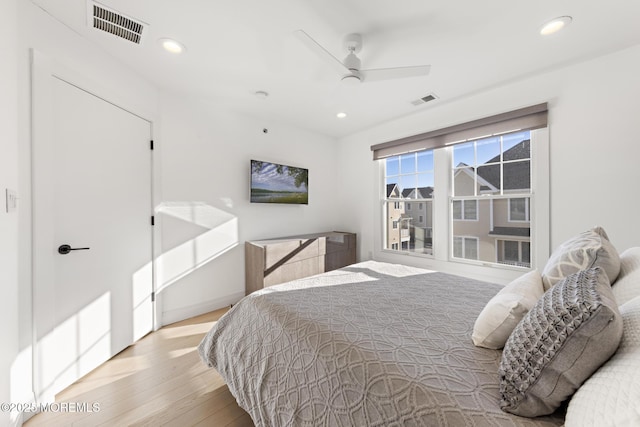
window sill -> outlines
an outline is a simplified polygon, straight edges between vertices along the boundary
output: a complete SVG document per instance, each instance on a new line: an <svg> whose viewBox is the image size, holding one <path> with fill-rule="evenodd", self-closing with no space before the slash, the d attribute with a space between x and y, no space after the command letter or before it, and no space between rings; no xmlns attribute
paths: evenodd
<svg viewBox="0 0 640 427"><path fill-rule="evenodd" d="M448 260L438 260L432 255L423 254L382 249L375 252L374 259L379 261L409 265L415 267L471 278L484 281L506 285L513 280L531 270L526 268L471 260L458 259Z"/></svg>

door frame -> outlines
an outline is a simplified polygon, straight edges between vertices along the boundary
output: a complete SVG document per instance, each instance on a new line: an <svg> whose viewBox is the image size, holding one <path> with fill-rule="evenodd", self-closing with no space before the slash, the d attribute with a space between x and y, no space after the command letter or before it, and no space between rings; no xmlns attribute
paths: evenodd
<svg viewBox="0 0 640 427"><path fill-rule="evenodd" d="M31 273L31 324L32 346L32 387L36 400L40 402L53 401L57 390L52 390L41 383L40 368L40 333L44 337L55 325L55 309L50 302L54 300L54 254L51 248L55 246L53 235L53 216L43 214L53 206L53 169L50 164L53 146L53 128L52 111L54 107L53 90L53 79L57 79L76 87L148 122L150 130L150 137L154 142L153 150L150 150L151 181L149 215L154 215L154 209L161 199L158 155L160 146L154 138L154 131L156 122L155 115L121 93L110 88L32 48L30 52L31 72L31 170L30 182L31 198L31 251L30 255ZM161 252L160 229L157 222L151 232L152 290L154 296L157 288L156 279L156 259ZM160 312L156 305L157 298L152 298L152 330L157 330L160 324Z"/></svg>

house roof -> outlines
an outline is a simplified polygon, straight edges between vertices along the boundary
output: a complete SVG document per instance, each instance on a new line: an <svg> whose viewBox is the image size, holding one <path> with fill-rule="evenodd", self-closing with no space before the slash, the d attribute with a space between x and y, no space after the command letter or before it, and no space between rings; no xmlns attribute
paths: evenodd
<svg viewBox="0 0 640 427"><path fill-rule="evenodd" d="M530 161L521 161L512 163L504 163L504 175L509 179L504 179L505 183L504 190L510 190L530 188L531 184ZM500 189L500 164L495 162L500 162L500 155L490 159L483 165L478 166L478 176L481 177L496 188ZM530 158L530 140L526 139L515 145L503 153L503 160L507 162L513 160ZM479 191L487 191L491 189L487 186L481 186Z"/></svg>
<svg viewBox="0 0 640 427"><path fill-rule="evenodd" d="M489 235L501 235L505 236L524 237L530 237L530 227L494 227L494 229L489 232Z"/></svg>
<svg viewBox="0 0 640 427"><path fill-rule="evenodd" d="M426 198L431 198L433 194L433 187L429 186L424 187L419 187L416 189L412 188L408 189L404 189L402 192L402 197L405 198L417 199ZM414 192L415 194L411 197Z"/></svg>
<svg viewBox="0 0 640 427"><path fill-rule="evenodd" d="M386 194L387 198L391 198L392 197L394 192L396 192L397 188L397 184L393 183L391 184L387 184L386 187ZM395 196L397 197L400 195L398 194Z"/></svg>

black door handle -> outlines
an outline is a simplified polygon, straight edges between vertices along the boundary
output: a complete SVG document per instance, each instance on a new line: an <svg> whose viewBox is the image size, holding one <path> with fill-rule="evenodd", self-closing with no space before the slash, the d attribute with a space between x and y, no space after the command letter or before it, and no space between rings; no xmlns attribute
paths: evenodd
<svg viewBox="0 0 640 427"><path fill-rule="evenodd" d="M64 245L59 246L58 251L59 254L65 255L71 252L71 251L80 250L87 250L91 249L89 247L81 248L71 248L71 246L67 244L62 244Z"/></svg>

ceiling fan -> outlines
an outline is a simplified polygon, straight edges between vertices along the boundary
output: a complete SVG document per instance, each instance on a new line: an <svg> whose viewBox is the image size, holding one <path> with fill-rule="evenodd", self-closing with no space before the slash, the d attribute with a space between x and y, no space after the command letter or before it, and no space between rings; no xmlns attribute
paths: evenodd
<svg viewBox="0 0 640 427"><path fill-rule="evenodd" d="M376 81L421 76L428 75L431 67L430 65L400 67L376 69L361 69L361 61L356 55L362 48L362 35L355 33L349 34L344 37L343 44L348 52L347 56L341 61L333 55L304 31L300 29L295 31L294 35L300 40L312 51L329 64L333 66L341 74L343 83L352 83L356 84L366 81Z"/></svg>

